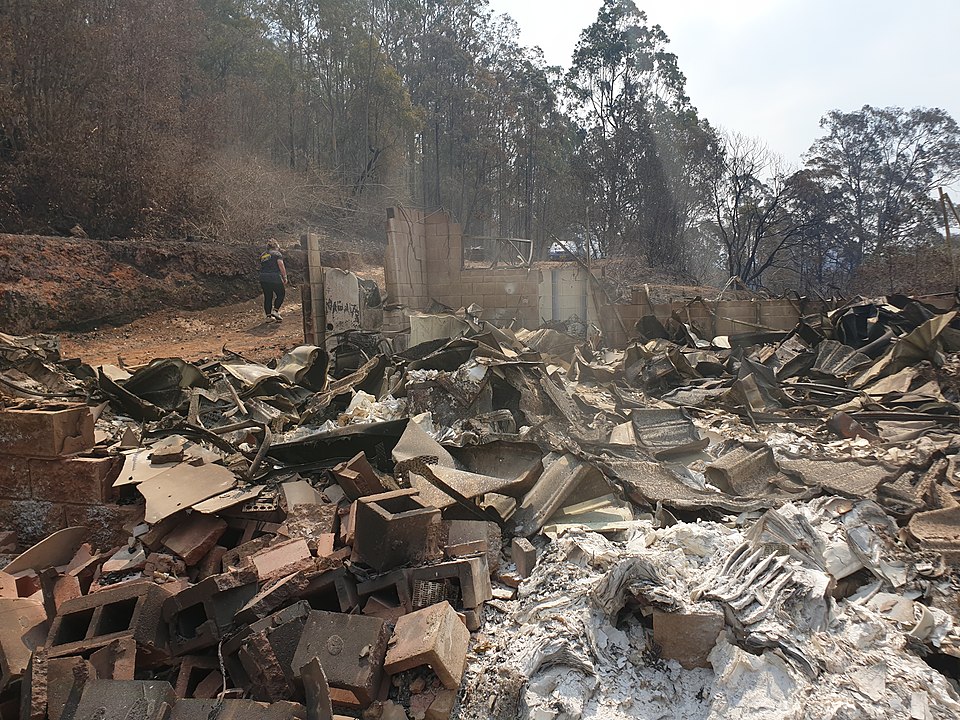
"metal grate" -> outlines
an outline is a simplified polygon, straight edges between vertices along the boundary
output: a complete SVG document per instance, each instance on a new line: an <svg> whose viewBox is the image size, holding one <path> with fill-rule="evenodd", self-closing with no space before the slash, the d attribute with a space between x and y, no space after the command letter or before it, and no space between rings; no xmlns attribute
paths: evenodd
<svg viewBox="0 0 960 720"><path fill-rule="evenodd" d="M414 609L419 609L427 607L446 600L450 600L448 589L445 583L437 581L418 580L414 582L412 601Z"/></svg>

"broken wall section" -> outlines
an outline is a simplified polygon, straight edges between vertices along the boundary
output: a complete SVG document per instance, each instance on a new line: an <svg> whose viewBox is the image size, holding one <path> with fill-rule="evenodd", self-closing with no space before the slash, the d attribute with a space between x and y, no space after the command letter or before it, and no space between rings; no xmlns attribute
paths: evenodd
<svg viewBox="0 0 960 720"><path fill-rule="evenodd" d="M324 239L316 233L306 233L300 241L306 258L304 283L301 287L301 296L303 311L304 337L308 344L326 346L326 339L346 332L358 330L375 331L380 330L383 320L383 311L380 294L373 281L363 280L350 270L325 264L321 249Z"/></svg>
<svg viewBox="0 0 960 720"><path fill-rule="evenodd" d="M409 327L409 314L426 309L434 300L455 309L475 303L483 308L482 318L499 323L506 323L515 319L520 326L534 328L540 325L538 314L540 273L533 267L509 268L463 268L464 237L461 227L442 211L427 212L398 207L387 209L387 249L385 263L385 276L387 295L384 316L384 331L401 332Z"/></svg>
<svg viewBox="0 0 960 720"><path fill-rule="evenodd" d="M0 526L15 529L18 543L28 547L60 529L75 526L92 526L103 544L121 543L125 536L118 529L129 514L124 508L111 503L113 496L112 483L120 472L120 463L116 457L94 455L94 419L88 407L81 404L66 404L41 407L7 408L0 412ZM1 552L9 552L3 542Z"/></svg>
<svg viewBox="0 0 960 720"><path fill-rule="evenodd" d="M387 209L387 247L385 265L386 297L383 330L394 334L410 329L410 315L425 310L435 301L455 310L476 303L483 308L482 318L503 325L515 320L515 325L535 330L545 322L567 323L574 332L590 323L603 330L608 346L624 346L635 334L636 323L645 316L654 316L663 322L675 315L708 338L760 331L789 331L796 326L801 317L830 310L825 302L797 298L734 300L683 299L667 303L653 303L642 285L634 288L630 302L611 304L601 288L596 267L592 271L577 262L543 262L524 267L464 267L464 247L472 248L475 243L442 209L430 212L398 207Z"/></svg>

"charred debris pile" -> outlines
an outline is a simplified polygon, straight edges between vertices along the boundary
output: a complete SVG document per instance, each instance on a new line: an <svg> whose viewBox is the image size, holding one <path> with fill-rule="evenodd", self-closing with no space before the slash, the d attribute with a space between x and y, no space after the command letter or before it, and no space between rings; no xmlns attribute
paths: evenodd
<svg viewBox="0 0 960 720"><path fill-rule="evenodd" d="M233 354L204 363L161 358L139 368L99 367L60 358L56 338L0 336L0 551L5 552L0 581L0 718L91 718L531 718L538 720L646 717L950 718L959 716L960 458L960 321L952 302L893 297L855 303L803 321L793 332L706 338L676 316L665 323L647 316L626 349L610 349L548 329L511 331L464 316L466 335L429 340L396 354L374 341L350 368L317 347L298 347L267 367Z"/></svg>

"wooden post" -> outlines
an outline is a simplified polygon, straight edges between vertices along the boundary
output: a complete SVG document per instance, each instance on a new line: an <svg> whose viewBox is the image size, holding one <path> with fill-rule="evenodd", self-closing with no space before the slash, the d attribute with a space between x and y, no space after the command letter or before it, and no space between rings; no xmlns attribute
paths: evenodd
<svg viewBox="0 0 960 720"><path fill-rule="evenodd" d="M951 270L951 279L954 285L954 289L957 290L957 276L952 245L950 225L950 218L947 211L947 202L949 199L944 192L943 188L939 188L940 200L945 226L945 239Z"/></svg>
<svg viewBox="0 0 960 720"><path fill-rule="evenodd" d="M325 298L324 291L324 276L320 246L320 235L308 231L301 239L301 243L305 256L305 281L301 289L301 297L303 309L304 338L305 343L325 348L326 330Z"/></svg>

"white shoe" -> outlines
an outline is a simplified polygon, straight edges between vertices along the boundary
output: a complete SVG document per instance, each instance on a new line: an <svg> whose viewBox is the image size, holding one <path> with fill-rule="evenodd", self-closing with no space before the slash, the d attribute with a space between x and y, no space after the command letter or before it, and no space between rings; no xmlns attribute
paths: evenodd
<svg viewBox="0 0 960 720"><path fill-rule="evenodd" d="M276 321L273 315L267 315L264 320L265 324L270 324Z"/></svg>
<svg viewBox="0 0 960 720"><path fill-rule="evenodd" d="M282 322L282 318L278 310L274 310L271 314L271 315L278 323Z"/></svg>

